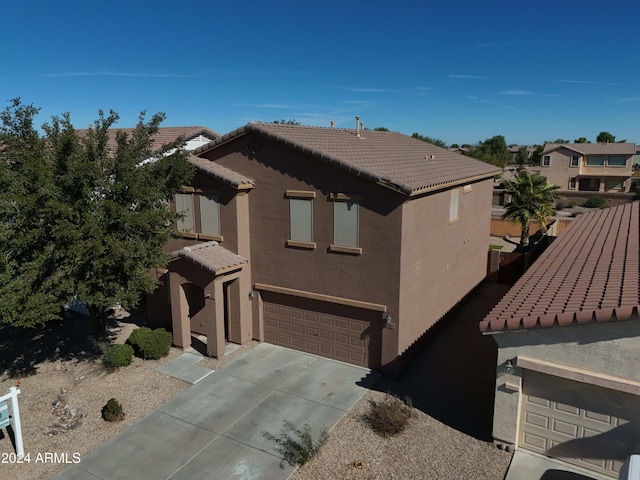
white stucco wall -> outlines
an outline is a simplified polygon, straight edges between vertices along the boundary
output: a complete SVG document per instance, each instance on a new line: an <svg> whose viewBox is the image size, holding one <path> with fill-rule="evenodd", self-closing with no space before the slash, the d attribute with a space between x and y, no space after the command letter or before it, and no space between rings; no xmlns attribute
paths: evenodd
<svg viewBox="0 0 640 480"><path fill-rule="evenodd" d="M633 384L640 382L640 319L626 321L536 329L527 331L499 333L492 335L499 347L498 352L493 434L495 441L516 444L518 436L518 417L519 413L523 370L516 366L510 375L504 373L504 364L510 359L515 366L519 357L525 357L556 366L563 376L580 381L586 380L575 371L591 372L596 377L605 377Z"/></svg>

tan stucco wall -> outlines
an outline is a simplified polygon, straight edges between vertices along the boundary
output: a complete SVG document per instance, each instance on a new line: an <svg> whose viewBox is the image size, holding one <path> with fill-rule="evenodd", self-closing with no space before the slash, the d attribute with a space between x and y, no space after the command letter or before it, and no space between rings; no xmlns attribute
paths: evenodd
<svg viewBox="0 0 640 480"><path fill-rule="evenodd" d="M403 205L401 274L400 281L400 309L398 319L399 340L398 349L402 353L484 278L486 274L487 241L489 237L491 212L492 179L472 184L469 193L463 193L463 187L459 189L459 201L458 220L449 222L451 193L447 190L410 201Z"/></svg>
<svg viewBox="0 0 640 480"><path fill-rule="evenodd" d="M516 444L518 436L518 414L521 398L521 388L514 390L505 387L505 382L521 386L522 369L516 367L512 375L500 375L502 367L508 359L517 364L517 357L526 357L557 365L569 379L573 374L572 369L591 372L596 376L606 376L640 383L640 369L638 369L638 352L640 352L640 320L631 320L618 322L529 330L531 331L499 333L492 336L498 344L498 374L496 386L493 435L496 441ZM572 378L579 382L585 379Z"/></svg>

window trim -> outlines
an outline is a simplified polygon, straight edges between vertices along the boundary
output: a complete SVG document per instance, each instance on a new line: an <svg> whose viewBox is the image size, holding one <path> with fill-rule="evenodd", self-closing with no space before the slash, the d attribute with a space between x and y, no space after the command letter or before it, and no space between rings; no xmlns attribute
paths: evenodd
<svg viewBox="0 0 640 480"><path fill-rule="evenodd" d="M606 164L606 159L605 155L588 155L585 160L585 167L604 167ZM602 163L595 164L591 164L590 165L589 160L594 158L602 158Z"/></svg>
<svg viewBox="0 0 640 480"><path fill-rule="evenodd" d="M333 211L333 235L332 242L328 249L329 252L333 252L360 255L362 253L362 249L360 245L360 206L362 195L357 194L339 193L329 193L329 200L334 202ZM350 203L356 206L355 218L355 245L341 245L336 242L336 204L340 203L345 204Z"/></svg>
<svg viewBox="0 0 640 480"><path fill-rule="evenodd" d="M626 168L628 159L629 158L623 155L608 155L606 159L606 166L610 168ZM618 158L624 158L625 160L624 164L620 165L611 165L609 162L611 157Z"/></svg>
<svg viewBox="0 0 640 480"><path fill-rule="evenodd" d="M570 162L569 166L573 168L579 167L580 157L579 155L571 155L570 158ZM575 160L575 165L574 162L574 158Z"/></svg>
<svg viewBox="0 0 640 480"><path fill-rule="evenodd" d="M314 218L313 199L316 197L315 192L308 192L287 190L284 197L289 199L289 238L285 243L286 246L304 249L315 249L317 244L313 241L314 235ZM309 240L297 238L293 238L294 224L294 215L292 215L292 210L295 203L293 202L305 202L308 206Z"/></svg>
<svg viewBox="0 0 640 480"><path fill-rule="evenodd" d="M178 214L177 196L181 195L190 197L190 205L192 214L193 230L180 230L178 220L175 226L177 234L181 237L186 238L209 240L214 240L219 242L223 241L219 195L219 189L202 189L189 186L183 186L181 190L174 195L173 206L174 211ZM202 232L202 212L200 200L202 196L209 198L213 197L218 210L217 214L218 220L218 230L219 234L205 233Z"/></svg>
<svg viewBox="0 0 640 480"><path fill-rule="evenodd" d="M541 166L546 167L550 166L551 155L544 155L542 159Z"/></svg>
<svg viewBox="0 0 640 480"><path fill-rule="evenodd" d="M460 219L459 214L460 192L460 187L456 188L452 188L450 191L450 200L449 207L450 205L449 218L449 224L455 223Z"/></svg>

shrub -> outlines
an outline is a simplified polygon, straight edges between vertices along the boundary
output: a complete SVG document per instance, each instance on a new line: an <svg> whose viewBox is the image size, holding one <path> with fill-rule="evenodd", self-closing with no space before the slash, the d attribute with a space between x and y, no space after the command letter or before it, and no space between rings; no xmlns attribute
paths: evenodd
<svg viewBox="0 0 640 480"><path fill-rule="evenodd" d="M147 327L141 327L134 330L126 341L133 347L135 355L145 359L158 359L168 355L173 339L171 333L162 328L153 330Z"/></svg>
<svg viewBox="0 0 640 480"><path fill-rule="evenodd" d="M280 435L276 436L268 432L262 432L263 437L276 443L276 451L283 456L281 464L286 461L289 465L293 466L297 465L302 466L317 454L320 449L326 442L329 436L326 429L322 429L318 440L314 443L311 433L311 428L307 423L301 428L297 428L292 422L285 420Z"/></svg>
<svg viewBox="0 0 640 480"><path fill-rule="evenodd" d="M407 426L412 415L412 404L411 400L408 396L404 402L391 394L387 394L385 398L380 402L370 401L371 411L367 414L363 418L372 430L383 437L388 437L402 433Z"/></svg>
<svg viewBox="0 0 640 480"><path fill-rule="evenodd" d="M103 407L101 413L102 417L105 421L114 422L121 421L125 418L125 414L121 405L115 398L111 398Z"/></svg>
<svg viewBox="0 0 640 480"><path fill-rule="evenodd" d="M567 206L570 208L575 208L577 206L577 202L574 200L570 200L569 202L568 200Z"/></svg>
<svg viewBox="0 0 640 480"><path fill-rule="evenodd" d="M562 210L566 208L567 206L567 202L566 204L565 200L561 199L556 202L555 207L556 210Z"/></svg>
<svg viewBox="0 0 640 480"><path fill-rule="evenodd" d="M131 364L134 351L130 345L124 344L117 344L107 350L103 357L103 364L108 368L117 368Z"/></svg>
<svg viewBox="0 0 640 480"><path fill-rule="evenodd" d="M606 204L606 199L600 196L595 195L590 197L589 197L585 203L583 205L584 207L591 208L603 208Z"/></svg>

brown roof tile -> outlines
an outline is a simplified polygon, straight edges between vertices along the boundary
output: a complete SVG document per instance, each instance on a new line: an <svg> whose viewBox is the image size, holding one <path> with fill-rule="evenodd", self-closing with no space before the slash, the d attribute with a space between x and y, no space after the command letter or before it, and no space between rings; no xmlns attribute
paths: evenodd
<svg viewBox="0 0 640 480"><path fill-rule="evenodd" d="M209 270L216 275L233 269L239 268L244 264L248 263L248 260L222 247L215 241L212 241L185 247L171 253L172 258L185 258L205 269Z"/></svg>
<svg viewBox="0 0 640 480"><path fill-rule="evenodd" d="M561 148L565 148L574 151L583 155L634 155L636 151L636 147L635 143L577 143L557 144L549 143L545 145L542 154L546 154Z"/></svg>
<svg viewBox="0 0 640 480"><path fill-rule="evenodd" d="M191 155L187 159L188 162L209 175L237 189L247 189L255 187L255 181L236 172L209 160Z"/></svg>
<svg viewBox="0 0 640 480"><path fill-rule="evenodd" d="M640 253L640 203L635 202L612 208L605 209L581 216L551 245L491 311L480 324L481 332L490 333L503 331L600 322L620 321L638 316L640 281L639 259ZM538 318L534 325L530 318Z"/></svg>
<svg viewBox="0 0 640 480"><path fill-rule="evenodd" d="M502 172L500 168L402 134L393 132L363 131L357 136L355 130L261 123L249 123L243 127L222 136L208 144L195 150L195 154L203 153L234 138L250 132L286 145L357 175L409 195L415 195L479 179L488 178Z"/></svg>

